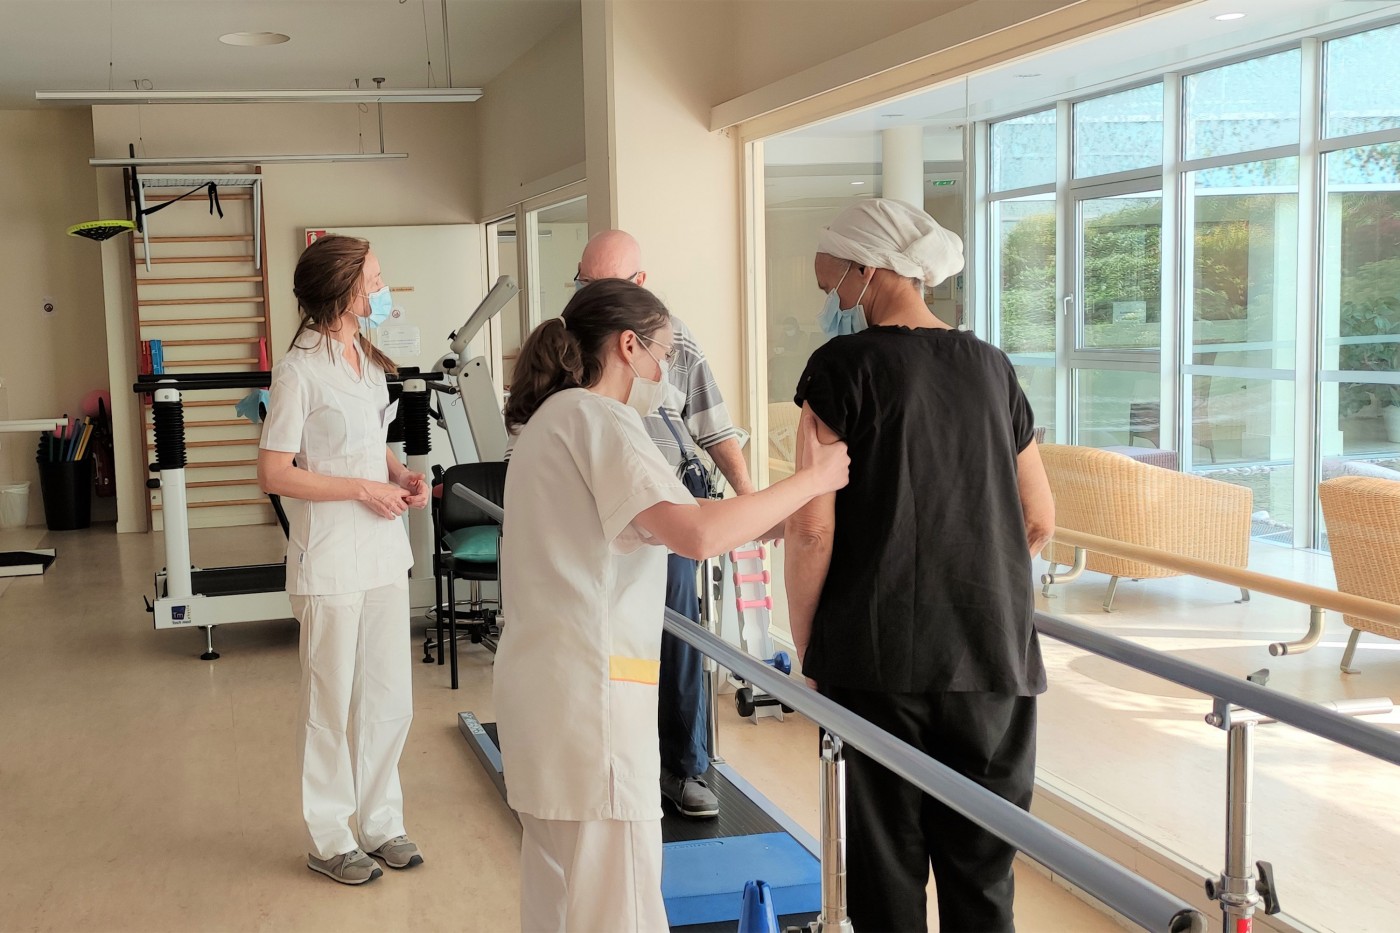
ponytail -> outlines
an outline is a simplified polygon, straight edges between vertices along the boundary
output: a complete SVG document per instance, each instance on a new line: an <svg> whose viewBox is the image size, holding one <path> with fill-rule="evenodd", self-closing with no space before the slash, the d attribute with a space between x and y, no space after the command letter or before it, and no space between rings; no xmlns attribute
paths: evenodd
<svg viewBox="0 0 1400 933"><path fill-rule="evenodd" d="M628 330L647 338L669 322L669 313L661 301L643 287L622 279L602 279L577 291L559 317L542 322L527 338L516 361L510 388L510 397L504 412L508 430L515 432L526 423L551 395L566 389L591 387L602 375L608 338Z"/></svg>
<svg viewBox="0 0 1400 933"><path fill-rule="evenodd" d="M516 361L511 381L510 394L504 413L508 429L513 432L522 427L550 396L565 389L587 386L596 373L588 373L578 340L569 334L562 317L544 321L527 338Z"/></svg>

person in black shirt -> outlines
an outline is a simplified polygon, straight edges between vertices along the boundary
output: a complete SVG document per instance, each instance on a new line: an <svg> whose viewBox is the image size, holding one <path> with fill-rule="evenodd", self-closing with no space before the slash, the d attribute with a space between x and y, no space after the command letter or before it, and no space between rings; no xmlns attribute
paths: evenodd
<svg viewBox="0 0 1400 933"><path fill-rule="evenodd" d="M830 698L1023 808L1030 805L1034 779L1036 697L1047 685L1034 625L1031 557L1045 545L1054 527L1053 501L1033 436L1033 415L1008 359L999 349L937 320L922 299L922 286L933 286L962 269L961 241L923 212L899 201L871 198L844 211L821 235L815 265L817 285L829 294L819 322L832 339L814 353L797 386L795 401L816 416L821 441L845 440L852 460L849 486L813 502L787 522L786 584L793 638L806 678ZM935 875L942 931L1013 931L1013 848L848 747L847 776L849 913L856 930L925 930L928 869Z"/></svg>

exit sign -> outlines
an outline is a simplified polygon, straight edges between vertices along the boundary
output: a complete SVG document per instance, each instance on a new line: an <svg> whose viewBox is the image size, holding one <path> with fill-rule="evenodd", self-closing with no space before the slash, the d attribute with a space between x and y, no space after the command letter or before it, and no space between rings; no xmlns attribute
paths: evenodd
<svg viewBox="0 0 1400 933"><path fill-rule="evenodd" d="M952 179L948 179L944 180L934 180L931 182L932 186L940 187L947 186L952 186L956 184L956 180Z"/></svg>

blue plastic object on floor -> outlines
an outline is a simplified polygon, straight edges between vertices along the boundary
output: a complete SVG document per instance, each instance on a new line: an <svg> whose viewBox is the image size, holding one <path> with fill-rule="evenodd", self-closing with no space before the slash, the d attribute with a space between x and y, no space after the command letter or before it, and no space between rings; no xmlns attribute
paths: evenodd
<svg viewBox="0 0 1400 933"><path fill-rule="evenodd" d="M738 926L738 933L781 933L773 906L771 889L767 882L761 880L755 881L746 882L743 898L743 904Z"/></svg>
<svg viewBox="0 0 1400 933"><path fill-rule="evenodd" d="M820 865L817 858L785 832L668 843L664 847L662 888L671 927L740 920L747 901L744 892L755 876L762 876L768 895L765 899L774 916L819 912L821 906Z"/></svg>

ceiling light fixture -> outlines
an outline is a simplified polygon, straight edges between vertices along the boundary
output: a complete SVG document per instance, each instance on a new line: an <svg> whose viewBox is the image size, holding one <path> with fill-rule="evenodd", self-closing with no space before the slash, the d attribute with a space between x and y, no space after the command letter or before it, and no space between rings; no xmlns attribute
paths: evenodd
<svg viewBox="0 0 1400 933"><path fill-rule="evenodd" d="M865 181L852 181L849 183L853 186L861 186L865 185Z"/></svg>
<svg viewBox="0 0 1400 933"><path fill-rule="evenodd" d="M284 34L273 32L236 32L220 36L219 41L227 45L243 47L256 47L276 45L288 42L290 37Z"/></svg>
<svg viewBox="0 0 1400 933"><path fill-rule="evenodd" d="M1241 12L1231 12L1229 13L1224 13L1214 16L1213 19L1221 22L1238 20L1246 17L1246 14Z"/></svg>
<svg viewBox="0 0 1400 933"><path fill-rule="evenodd" d="M407 153L333 153L327 154L240 155L226 156L111 158L93 158L88 161L91 167L183 166L212 165L235 165L336 162L368 162L403 159L408 157Z"/></svg>
<svg viewBox="0 0 1400 933"><path fill-rule="evenodd" d="M332 103L430 103L473 102L482 98L482 88L385 88L381 89L319 90L208 90L36 91L35 101L84 105L201 104Z"/></svg>

